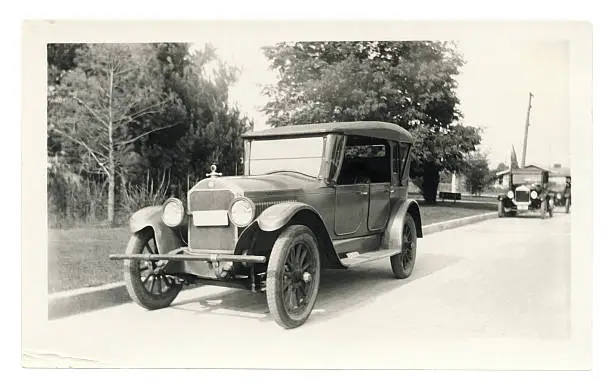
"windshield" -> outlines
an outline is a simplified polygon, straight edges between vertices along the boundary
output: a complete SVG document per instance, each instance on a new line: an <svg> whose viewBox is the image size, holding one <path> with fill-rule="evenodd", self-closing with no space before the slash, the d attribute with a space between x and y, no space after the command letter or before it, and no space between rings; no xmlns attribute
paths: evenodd
<svg viewBox="0 0 612 385"><path fill-rule="evenodd" d="M549 187L553 190L558 191L562 191L565 189L566 185L566 177L564 176L555 176L549 178Z"/></svg>
<svg viewBox="0 0 612 385"><path fill-rule="evenodd" d="M313 177L318 177L323 157L323 152L324 142L323 137L301 137L299 138L276 139L270 140L253 140L250 147L250 175L258 175L267 174L275 172L286 171L296 172Z"/></svg>
<svg viewBox="0 0 612 385"><path fill-rule="evenodd" d="M525 184L541 184L542 182L542 176L541 172L536 174L513 174L512 177L512 183L516 185Z"/></svg>

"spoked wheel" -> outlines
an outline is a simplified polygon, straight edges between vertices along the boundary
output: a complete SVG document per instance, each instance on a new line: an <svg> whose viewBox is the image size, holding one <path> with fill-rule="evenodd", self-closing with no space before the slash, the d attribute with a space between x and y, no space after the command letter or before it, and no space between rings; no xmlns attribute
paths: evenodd
<svg viewBox="0 0 612 385"><path fill-rule="evenodd" d="M132 259L124 260L124 277L128 292L133 301L145 308L151 310L155 310L169 306L176 297L182 288L182 284L176 278L165 273L165 269L168 261L149 261ZM157 254L158 252L153 232L147 232L133 235L128 244L126 250L126 254Z"/></svg>
<svg viewBox="0 0 612 385"><path fill-rule="evenodd" d="M315 237L308 227L300 225L292 225L282 232L274 244L268 263L266 283L266 293L267 301L271 314L279 325L287 329L298 327L306 322L314 306L318 294L320 278L320 255Z"/></svg>
<svg viewBox="0 0 612 385"><path fill-rule="evenodd" d="M402 239L402 250L400 254L395 255L390 258L392 269L395 277L399 279L403 279L410 276L414 267L416 256L417 239L416 230L416 226L411 215L407 214L405 218Z"/></svg>

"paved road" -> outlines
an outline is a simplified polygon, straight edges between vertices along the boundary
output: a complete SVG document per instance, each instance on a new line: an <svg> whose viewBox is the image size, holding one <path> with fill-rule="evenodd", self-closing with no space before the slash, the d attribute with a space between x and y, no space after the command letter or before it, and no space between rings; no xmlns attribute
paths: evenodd
<svg viewBox="0 0 612 385"><path fill-rule="evenodd" d="M130 304L52 321L36 340L36 352L53 352L48 361L66 365L70 357L74 366L98 365L150 367L258 367L325 368L484 367L501 368L522 362L528 365L562 349L569 335L570 214L559 213L551 219L527 218L496 219L427 236L419 242L417 262L413 276L407 280L393 280L388 259L358 266L348 271L325 272L317 304L307 324L297 329L286 331L277 326L267 312L265 296L242 291L219 288L205 288L182 292L171 308L150 312Z"/></svg>

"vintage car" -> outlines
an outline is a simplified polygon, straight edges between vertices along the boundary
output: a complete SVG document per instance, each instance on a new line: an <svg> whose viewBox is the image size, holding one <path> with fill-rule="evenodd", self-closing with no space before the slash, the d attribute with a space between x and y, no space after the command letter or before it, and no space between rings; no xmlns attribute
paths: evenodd
<svg viewBox="0 0 612 385"><path fill-rule="evenodd" d="M265 293L270 312L276 322L284 328L294 328L303 324L310 315L317 297L322 269L345 269L356 264L389 257L393 275L400 279L410 277L415 264L417 241L422 235L420 208L417 202L407 197L410 155L413 138L408 131L394 124L379 122L349 122L290 126L245 133L244 176L223 177L215 168L189 191L185 202L175 198L168 199L162 206L146 207L133 214L130 220L131 237L125 253L109 257L124 260L124 276L129 294L134 301L146 309L157 309L169 306L185 284L205 284L247 289L256 293Z"/></svg>
<svg viewBox="0 0 612 385"><path fill-rule="evenodd" d="M562 174L556 174L553 176L552 174L550 179L552 183L550 188L554 195L554 206L564 207L566 213L569 213L571 204L571 176Z"/></svg>
<svg viewBox="0 0 612 385"><path fill-rule="evenodd" d="M542 218L553 217L554 202L553 193L550 192L548 186L549 172L538 168L520 168L510 170L508 184L509 188L507 192L498 196L498 217L511 216L515 216L521 213L525 213L537 211Z"/></svg>

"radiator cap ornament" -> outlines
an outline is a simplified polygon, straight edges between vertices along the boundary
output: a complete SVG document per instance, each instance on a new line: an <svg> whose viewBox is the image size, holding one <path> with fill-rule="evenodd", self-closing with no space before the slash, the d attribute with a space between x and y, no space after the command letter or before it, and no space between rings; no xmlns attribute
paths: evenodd
<svg viewBox="0 0 612 385"><path fill-rule="evenodd" d="M211 172L206 174L206 176L211 178L215 178L219 176L222 176L222 173L218 173L216 172L217 168L215 164L214 163L211 167Z"/></svg>
<svg viewBox="0 0 612 385"><path fill-rule="evenodd" d="M208 186L210 188L214 188L214 181L213 179L219 176L222 176L222 173L218 173L216 172L217 168L215 164L214 163L211 167L211 172L206 174L207 177L209 177Z"/></svg>

